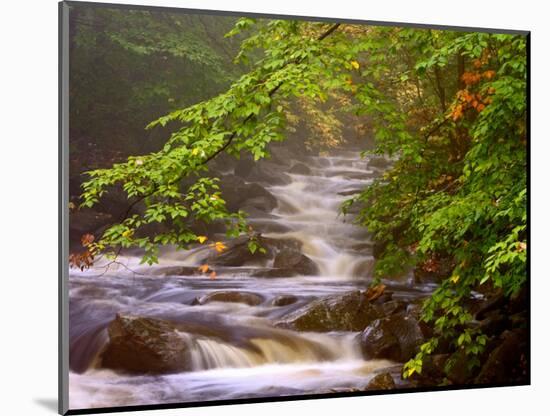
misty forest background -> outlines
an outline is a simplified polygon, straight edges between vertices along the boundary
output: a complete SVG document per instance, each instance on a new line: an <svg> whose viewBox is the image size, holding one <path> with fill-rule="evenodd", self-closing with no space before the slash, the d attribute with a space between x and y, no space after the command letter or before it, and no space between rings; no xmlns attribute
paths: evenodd
<svg viewBox="0 0 550 416"><path fill-rule="evenodd" d="M412 273L415 282L437 282L437 288L424 300L415 317L422 330L422 338L406 356L399 355L403 374L414 386L480 383L525 383L528 378L527 195L526 40L525 36L284 20L275 20L77 7L70 12L70 209L71 267L86 270L100 260L114 262L128 249L139 253L145 264L156 264L161 246L174 245L183 249L209 243L221 254L232 250L231 240L245 241L250 256L266 254L269 242L247 222L247 216L265 208L265 202L246 205L233 190L247 191L235 177L265 177L274 182L292 167L283 167L287 155L322 155L337 150L360 149L380 171L373 184L349 196L342 206L342 218L368 230L376 263L365 279L372 280L366 297L373 302L385 292L382 281ZM378 356L395 356L391 349L377 351ZM232 179L221 173L229 167L236 172Z"/></svg>

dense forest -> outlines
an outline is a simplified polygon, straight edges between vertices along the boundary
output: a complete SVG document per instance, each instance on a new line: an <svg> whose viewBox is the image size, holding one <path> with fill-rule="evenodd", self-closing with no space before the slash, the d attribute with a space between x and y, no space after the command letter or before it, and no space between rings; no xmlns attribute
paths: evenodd
<svg viewBox="0 0 550 416"><path fill-rule="evenodd" d="M338 386L242 392L240 397L298 394L313 392L371 390L475 384L523 384L528 382L527 167L527 38L523 35L289 20L277 20L79 7L71 8L70 56L71 264L75 289L104 284L106 277L143 279L142 300L154 297L145 286L186 281L177 318L155 308L131 310L127 301L108 309L93 328L73 336L71 368L81 378L98 358L102 367L133 374L185 372L199 368L252 367L271 362L336 362L348 344L358 346L362 360L389 360L360 383ZM269 319L269 323L254 329L216 319L206 305L235 304L248 308L254 319ZM166 338L172 326L197 338L178 348L200 352L202 365L171 357L157 350L158 336L173 349L175 341ZM320 292L302 297L283 292L264 311L256 311L276 284L302 288L301 278L329 277L306 281ZM80 306L77 290L70 316L94 316L92 301ZM232 346L217 349L215 366L206 357L204 339ZM186 299L202 280L209 290ZM245 267L249 275L232 288L231 282ZM318 208L336 201L333 218ZM270 338L277 347L253 344L258 339ZM139 325L150 329L147 339L139 339ZM184 262L167 268L163 260L176 258ZM318 237L333 250L324 252ZM245 313L229 308L222 315ZM110 341L95 339L101 330ZM248 350L245 360L234 348ZM175 396L172 401L201 399ZM172 296L154 302L176 302ZM336 339L315 338L340 333ZM140 317L127 321L125 312Z"/></svg>

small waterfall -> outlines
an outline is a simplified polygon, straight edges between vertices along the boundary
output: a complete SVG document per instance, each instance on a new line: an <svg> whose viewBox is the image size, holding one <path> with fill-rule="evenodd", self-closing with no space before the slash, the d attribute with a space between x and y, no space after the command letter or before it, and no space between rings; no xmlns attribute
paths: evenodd
<svg viewBox="0 0 550 416"><path fill-rule="evenodd" d="M364 175L366 163L354 154L349 157L311 157L312 170L310 175L291 175L294 181L284 186L273 186L268 189L280 200L279 207L273 212L281 218L276 220L292 230L284 233L272 233L268 235L275 238L291 237L302 241L302 252L318 264L321 276L343 280L369 276L372 269L373 258L352 248L366 241L365 231L349 223L344 223L339 213L340 204L347 198L338 193L352 189L359 189L370 183L370 179L357 179L359 173Z"/></svg>
<svg viewBox="0 0 550 416"><path fill-rule="evenodd" d="M246 368L269 364L313 363L318 362L350 361L363 359L354 335L345 334L336 338L328 335L319 334L299 335L285 331L273 330L271 337L249 339L248 345L240 347L215 339L198 337L194 339L190 334L180 334L190 344L192 366L194 371L227 368Z"/></svg>
<svg viewBox="0 0 550 416"><path fill-rule="evenodd" d="M273 326L279 319L319 298L365 289L372 273L373 259L369 253L371 245L366 231L339 216L338 206L351 194L369 184L367 164L356 152L341 152L336 155L309 158L303 161L311 169L308 175L290 174L292 181L289 185L266 187L278 200L278 208L269 214L251 219L267 225L261 234L273 238L294 238L302 243L301 251L319 266L319 276L297 276L290 278L262 278L253 276L251 268L227 267L214 280L205 275L163 272L161 268L179 270L198 267L211 252L205 244L185 252L167 248L161 250L159 269L139 266L139 256L121 256L124 266L116 265L97 277L104 270L72 271L70 279L71 292L70 343L71 373L71 407L122 406L128 405L319 393L339 389L362 388L378 369L389 368L395 364L384 360L364 360L355 332L298 332ZM108 340L108 326L117 313L162 319L182 325L177 332L185 341L183 354L189 354L190 371L167 374L130 374L101 367L99 357ZM234 299L202 304L198 299L217 291L251 293L263 300L254 306ZM273 267L270 259L262 267Z"/></svg>

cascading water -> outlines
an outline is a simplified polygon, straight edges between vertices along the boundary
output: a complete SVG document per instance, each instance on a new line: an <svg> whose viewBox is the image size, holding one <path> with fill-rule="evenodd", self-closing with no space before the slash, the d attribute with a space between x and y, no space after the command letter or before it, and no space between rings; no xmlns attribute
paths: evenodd
<svg viewBox="0 0 550 416"><path fill-rule="evenodd" d="M334 332L324 333L298 332L274 327L273 323L286 314L318 298L368 287L373 258L365 248L368 237L364 229L343 221L338 212L341 202L351 193L366 186L370 182L365 160L360 158L358 152L342 152L337 155L310 158L307 162L312 172L303 175L291 174L291 184L267 188L280 202L268 218L251 218L256 228L282 225L285 230L262 234L272 238L294 238L303 243L302 252L317 264L320 271L319 276L300 276L289 278L254 278L246 268L233 268L230 273L221 273L215 281L202 276L185 276L154 273L156 268L138 269L139 258L125 257L126 267L112 267L99 278L97 269L72 273L70 279L70 408L98 407L318 393L364 386L377 370L390 367L394 364L384 360L363 360L353 332ZM189 322L209 328L208 334L185 332L179 334L189 343L192 371L163 375L131 375L99 368L100 354L108 340L107 327L117 313L154 317L180 322ZM252 293L262 301L253 306L242 303L214 302L198 306L192 304L195 299L220 290ZM203 246L186 253L168 252L163 254L159 267L174 266L198 266L209 253ZM292 305L273 306L274 298L290 295L298 299ZM128 270L138 270L143 274L135 274Z"/></svg>

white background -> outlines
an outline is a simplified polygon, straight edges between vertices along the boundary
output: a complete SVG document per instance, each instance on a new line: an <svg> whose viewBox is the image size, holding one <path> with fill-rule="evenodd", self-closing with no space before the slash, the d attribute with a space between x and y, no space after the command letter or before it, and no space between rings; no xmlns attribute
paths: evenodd
<svg viewBox="0 0 550 416"><path fill-rule="evenodd" d="M55 0L2 1L0 17L1 42L0 137L0 246L0 349L0 413L10 415L51 415L55 413L57 389L57 53L57 5ZM354 414L457 415L485 413L495 415L548 414L549 402L548 327L549 279L546 261L548 225L548 135L549 17L544 1L467 0L453 1L390 0L378 1L339 0L322 3L318 0L272 0L261 2L250 0L162 0L136 0L129 3L211 9L407 22L532 30L532 189L531 193L532 249L532 386L525 387L414 394L201 408L148 412L147 415L200 415L229 416L322 414L333 415Z"/></svg>

